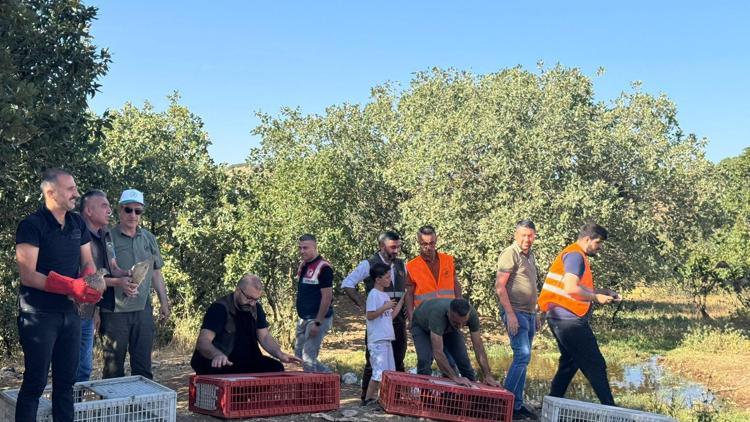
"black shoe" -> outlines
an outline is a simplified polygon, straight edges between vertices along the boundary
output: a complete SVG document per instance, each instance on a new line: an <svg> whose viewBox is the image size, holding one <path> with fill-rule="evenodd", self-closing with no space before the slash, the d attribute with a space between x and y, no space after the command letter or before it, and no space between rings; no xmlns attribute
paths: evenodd
<svg viewBox="0 0 750 422"><path fill-rule="evenodd" d="M538 417L534 413L530 411L524 406L517 410L514 409L512 419L515 420L536 419Z"/></svg>

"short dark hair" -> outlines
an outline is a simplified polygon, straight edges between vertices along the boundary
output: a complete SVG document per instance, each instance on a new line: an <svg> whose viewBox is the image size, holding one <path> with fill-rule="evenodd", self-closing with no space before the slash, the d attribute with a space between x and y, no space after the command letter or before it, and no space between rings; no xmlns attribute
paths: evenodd
<svg viewBox="0 0 750 422"><path fill-rule="evenodd" d="M453 312L462 317L466 316L471 310L471 306L467 300L462 298L453 299L450 303L450 311Z"/></svg>
<svg viewBox="0 0 750 422"><path fill-rule="evenodd" d="M434 226L430 225L422 225L418 230L418 235L435 235L436 233Z"/></svg>
<svg viewBox="0 0 750 422"><path fill-rule="evenodd" d="M106 198L106 194L103 191L99 190L91 190L87 192L82 196L81 196L78 209L82 213L86 207L88 200L93 197L102 197Z"/></svg>
<svg viewBox="0 0 750 422"><path fill-rule="evenodd" d="M580 230L578 235L578 239L581 239L585 237L589 237L594 240L599 239L606 241L608 237L608 233L605 228L595 223L590 222L583 225Z"/></svg>
<svg viewBox="0 0 750 422"><path fill-rule="evenodd" d="M379 262L374 264L370 268L369 273L370 277L373 281L378 278L390 272L390 266Z"/></svg>
<svg viewBox="0 0 750 422"><path fill-rule="evenodd" d="M317 241L316 237L312 234L304 234L300 236L298 240L299 242L308 241L312 241L317 243Z"/></svg>
<svg viewBox="0 0 750 422"><path fill-rule="evenodd" d="M536 229L535 225L532 220L528 219L523 219L521 220L520 220L516 223L515 228L516 230L523 227L523 228L527 228L536 231Z"/></svg>
<svg viewBox="0 0 750 422"><path fill-rule="evenodd" d="M402 240L400 236L397 232L393 231L385 231L378 236L378 243L382 245L386 240L392 240L394 241L398 240Z"/></svg>
<svg viewBox="0 0 750 422"><path fill-rule="evenodd" d="M45 187L51 184L56 183L59 176L63 175L67 175L73 177L71 173L61 168L47 168L42 174L42 180L40 185L40 189L44 192Z"/></svg>

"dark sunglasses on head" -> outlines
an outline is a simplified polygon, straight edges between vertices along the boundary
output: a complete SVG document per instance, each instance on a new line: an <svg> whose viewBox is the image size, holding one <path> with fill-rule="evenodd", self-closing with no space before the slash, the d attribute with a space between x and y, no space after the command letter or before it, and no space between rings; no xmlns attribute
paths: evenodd
<svg viewBox="0 0 750 422"><path fill-rule="evenodd" d="M141 215L144 211L144 209L142 208L133 208L125 206L124 205L123 210L126 212L124 213L130 214L134 212L135 212L136 215Z"/></svg>

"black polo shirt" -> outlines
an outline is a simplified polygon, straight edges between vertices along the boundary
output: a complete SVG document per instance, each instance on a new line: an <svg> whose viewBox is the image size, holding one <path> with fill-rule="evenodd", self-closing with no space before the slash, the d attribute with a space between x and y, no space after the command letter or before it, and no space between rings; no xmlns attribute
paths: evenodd
<svg viewBox="0 0 750 422"><path fill-rule="evenodd" d="M30 215L20 222L16 234L16 244L28 243L39 248L36 271L45 275L52 271L68 277L78 277L81 257L79 248L90 241L90 234L84 221L80 215L66 211L64 227L60 225L50 211L43 205L40 209ZM22 284L19 290L19 304L21 311L28 312L40 311L45 312L77 312L74 303L65 296L47 292L26 286Z"/></svg>

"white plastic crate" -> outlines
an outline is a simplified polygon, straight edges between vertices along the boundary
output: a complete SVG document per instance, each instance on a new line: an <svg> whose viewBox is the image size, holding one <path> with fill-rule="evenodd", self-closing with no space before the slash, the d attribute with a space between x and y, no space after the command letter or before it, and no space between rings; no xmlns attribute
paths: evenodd
<svg viewBox="0 0 750 422"><path fill-rule="evenodd" d="M544 396L540 422L674 422L675 419L662 415L635 410L623 408L548 396Z"/></svg>
<svg viewBox="0 0 750 422"><path fill-rule="evenodd" d="M176 422L176 392L155 382L141 376L126 377L75 383L74 388L74 422ZM0 393L0 421L10 421L14 419L18 389L4 391ZM52 422L51 386L48 385L40 399L37 417L37 422Z"/></svg>

